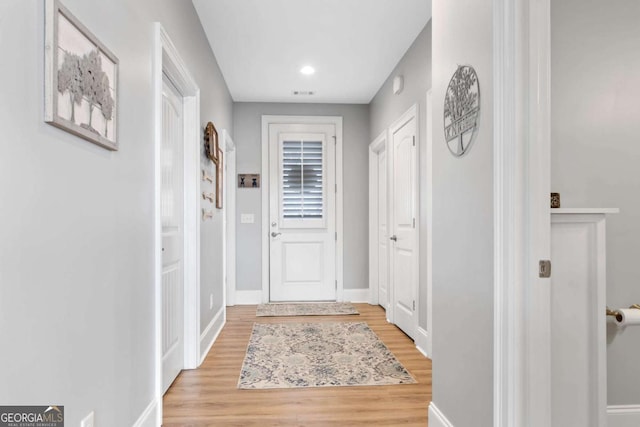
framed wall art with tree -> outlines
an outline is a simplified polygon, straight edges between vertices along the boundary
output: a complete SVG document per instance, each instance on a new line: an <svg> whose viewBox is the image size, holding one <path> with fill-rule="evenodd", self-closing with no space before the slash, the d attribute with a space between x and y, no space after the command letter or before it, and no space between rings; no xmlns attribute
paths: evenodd
<svg viewBox="0 0 640 427"><path fill-rule="evenodd" d="M118 150L117 129L117 86L118 58L105 46L67 9L57 0L46 0L45 45L45 121L51 124L110 150Z"/></svg>

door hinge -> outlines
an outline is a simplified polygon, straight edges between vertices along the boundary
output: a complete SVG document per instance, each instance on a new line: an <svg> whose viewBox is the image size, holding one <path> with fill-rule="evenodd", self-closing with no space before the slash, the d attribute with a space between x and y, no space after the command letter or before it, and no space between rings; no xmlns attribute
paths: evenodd
<svg viewBox="0 0 640 427"><path fill-rule="evenodd" d="M417 145L416 144L416 139L414 135L413 137L413 146Z"/></svg>
<svg viewBox="0 0 640 427"><path fill-rule="evenodd" d="M416 226L416 221L414 217L413 219L413 223L412 221L413 227L414 229Z"/></svg>
<svg viewBox="0 0 640 427"><path fill-rule="evenodd" d="M338 191L337 182L335 185L335 193L339 192Z"/></svg>
<svg viewBox="0 0 640 427"><path fill-rule="evenodd" d="M416 308L415 304L415 300L413 300L413 310L414 312Z"/></svg>
<svg viewBox="0 0 640 427"><path fill-rule="evenodd" d="M334 144L337 144L337 137L336 136L332 136L332 137L334 140Z"/></svg>
<svg viewBox="0 0 640 427"><path fill-rule="evenodd" d="M338 286L337 282L337 278L335 281L335 288L337 291L337 284Z"/></svg>
<svg viewBox="0 0 640 427"><path fill-rule="evenodd" d="M337 230L335 233L335 239L337 242Z"/></svg>
<svg viewBox="0 0 640 427"><path fill-rule="evenodd" d="M551 277L551 261L549 260L540 260L539 263L539 277L542 278L547 278Z"/></svg>

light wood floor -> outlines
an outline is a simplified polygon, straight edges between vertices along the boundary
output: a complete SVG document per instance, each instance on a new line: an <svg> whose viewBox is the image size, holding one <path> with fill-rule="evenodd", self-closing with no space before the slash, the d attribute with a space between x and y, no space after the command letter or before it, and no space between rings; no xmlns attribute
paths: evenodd
<svg viewBox="0 0 640 427"><path fill-rule="evenodd" d="M387 323L382 307L356 303L360 316L265 317L255 318L256 306L241 306L229 307L227 311L227 323L200 369L182 372L164 397L164 426L326 426L381 425L394 426L405 425L426 426L428 405L431 399L431 361L423 356L408 337L393 325ZM318 322L337 321L366 321L369 325L417 380L418 384L384 386L332 387L258 390L237 390L237 382L254 322Z"/></svg>

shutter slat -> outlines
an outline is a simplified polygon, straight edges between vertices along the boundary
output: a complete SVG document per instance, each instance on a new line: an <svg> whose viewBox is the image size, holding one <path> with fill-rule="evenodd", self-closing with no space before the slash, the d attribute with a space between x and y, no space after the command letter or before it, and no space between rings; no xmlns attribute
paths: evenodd
<svg viewBox="0 0 640 427"><path fill-rule="evenodd" d="M282 210L284 218L295 219L322 219L324 208L324 186L323 171L324 149L322 141L283 141L282 148Z"/></svg>

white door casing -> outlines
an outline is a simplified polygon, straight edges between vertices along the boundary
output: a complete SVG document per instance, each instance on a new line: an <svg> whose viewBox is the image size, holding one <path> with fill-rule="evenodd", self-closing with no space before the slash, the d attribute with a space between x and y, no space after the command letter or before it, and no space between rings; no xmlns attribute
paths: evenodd
<svg viewBox="0 0 640 427"><path fill-rule="evenodd" d="M270 301L315 301L336 299L335 259L336 236L335 205L336 192L335 175L335 126L331 124L274 124L269 127L270 162L269 177L271 184L269 228L270 242Z"/></svg>
<svg viewBox="0 0 640 427"><path fill-rule="evenodd" d="M336 116L283 116L263 115L262 120L262 169L261 186L262 212L269 212L271 200L270 195L270 189L275 183L270 183L269 172L270 157L269 142L269 129L271 125L280 124L331 124L335 126L335 161L336 191L335 202L336 207L335 226L337 235L336 244L335 266L336 288L336 301L343 301L343 178L343 155L342 151L343 123L342 117ZM262 257L262 302L268 302L270 297L269 285L270 279L270 220L269 215L262 215Z"/></svg>
<svg viewBox="0 0 640 427"><path fill-rule="evenodd" d="M389 247L388 210L389 206L387 198L388 192L387 186L388 178L387 174L388 168L388 158L386 150L379 152L377 157L378 163L378 202L377 211L378 225L377 229L378 237L378 263L377 267L378 271L378 300L380 305L387 309L389 305Z"/></svg>
<svg viewBox="0 0 640 427"><path fill-rule="evenodd" d="M162 383L163 393L167 390L184 366L184 273L183 269L184 249L184 220L183 203L184 197L183 170L184 156L183 119L183 99L171 82L165 79L162 92L163 104L163 113L162 117L163 129L161 152L161 171L162 175L161 190L162 254L162 361L163 368Z"/></svg>
<svg viewBox="0 0 640 427"><path fill-rule="evenodd" d="M379 305L387 309L389 304L389 280L388 269L389 257L388 222L388 192L387 183L388 177L387 132L383 131L370 145L369 150L369 272L370 304Z"/></svg>
<svg viewBox="0 0 640 427"><path fill-rule="evenodd" d="M417 327L418 279L418 187L417 172L418 168L417 143L417 104L391 126L389 141L389 195L390 209L389 222L390 256L389 271L391 294L391 320L413 339Z"/></svg>
<svg viewBox="0 0 640 427"><path fill-rule="evenodd" d="M183 369L193 369L199 365L200 327L199 299L200 295L200 269L199 265L200 251L200 144L201 139L200 116L200 94L199 89L170 38L160 23L155 23L155 51L153 61L155 144L154 156L155 170L154 249L155 281L155 321L155 378L156 424L160 425L162 420L163 370L163 319L162 278L163 266L162 243L162 166L161 157L163 133L163 76L167 74L183 98L183 127L182 131L184 144L183 183L184 187L183 208L183 246L184 322Z"/></svg>
<svg viewBox="0 0 640 427"><path fill-rule="evenodd" d="M493 114L494 226L494 385L494 427L521 426L551 426L551 340L550 279L538 277L538 261L550 259L550 214L549 203L550 181L550 1L498 0L493 5Z"/></svg>

